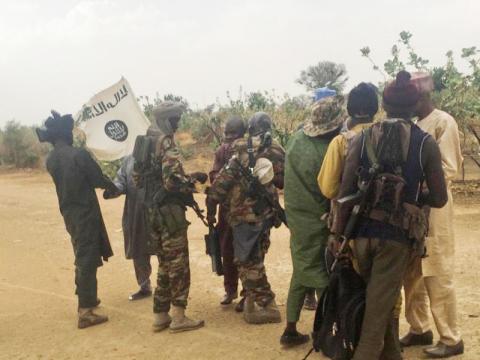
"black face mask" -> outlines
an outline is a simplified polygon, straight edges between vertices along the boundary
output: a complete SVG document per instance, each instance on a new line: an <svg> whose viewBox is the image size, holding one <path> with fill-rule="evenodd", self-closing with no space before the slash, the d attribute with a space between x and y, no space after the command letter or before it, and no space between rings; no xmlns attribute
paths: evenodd
<svg viewBox="0 0 480 360"><path fill-rule="evenodd" d="M179 116L174 116L176 117L172 117L168 118L168 122L169 122L171 127L174 133L178 129L180 120L182 118Z"/></svg>
<svg viewBox="0 0 480 360"><path fill-rule="evenodd" d="M36 128L35 131L38 138L40 142L52 142L51 135L45 127L40 127L42 128Z"/></svg>
<svg viewBox="0 0 480 360"><path fill-rule="evenodd" d="M73 133L71 132L63 132L53 131L43 127L39 128L36 128L35 130L38 138L40 142L48 142L52 144L53 146L57 141L62 141L68 145L73 145Z"/></svg>

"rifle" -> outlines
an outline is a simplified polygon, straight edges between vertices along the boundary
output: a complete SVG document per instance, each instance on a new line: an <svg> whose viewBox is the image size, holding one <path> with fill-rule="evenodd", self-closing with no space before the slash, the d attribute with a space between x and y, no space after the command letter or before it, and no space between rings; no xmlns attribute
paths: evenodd
<svg viewBox="0 0 480 360"><path fill-rule="evenodd" d="M361 216L364 214L367 204L367 199L373 181L380 171L381 167L378 161L382 154L384 149L385 141L381 142L381 145L376 153L373 149L371 138L371 128L363 131L366 150L369 158L372 163L365 176L361 176L365 169L361 168L357 169L357 176L359 177L358 186L358 190L355 194L343 197L337 200L339 211L342 206L353 206L345 227L342 233L338 237L341 242L341 245L338 251L335 255L335 259L330 269L332 273L342 255L344 254L350 241L354 234ZM388 139L391 133L393 125L384 136Z"/></svg>
<svg viewBox="0 0 480 360"><path fill-rule="evenodd" d="M345 227L343 231L339 236L339 240L342 242L337 254L335 254L335 259L331 266L330 271L333 272L342 254L344 254L357 226L361 215L364 213L367 201L367 197L374 175L370 176L366 179L361 180L359 183L359 189L355 194L346 196L335 201L338 203L338 210L342 209L342 207L349 207L353 206Z"/></svg>
<svg viewBox="0 0 480 360"><path fill-rule="evenodd" d="M166 191L163 189L159 191L155 197L155 201L159 204L169 202L179 202L183 205L192 209L205 226L209 226L203 213L205 211L200 208L198 204L195 200L193 196L193 192L188 193L176 192L172 192Z"/></svg>
<svg viewBox="0 0 480 360"><path fill-rule="evenodd" d="M193 193L190 193L186 194L182 194L182 199L184 204L192 209L205 226L209 226L203 213L205 211L200 208L198 204L195 200L193 196Z"/></svg>
<svg viewBox="0 0 480 360"><path fill-rule="evenodd" d="M213 226L209 226L209 233L205 235L206 253L208 255L211 257L212 267L212 272L214 272L220 276L224 274L221 254L219 236L217 229Z"/></svg>
<svg viewBox="0 0 480 360"><path fill-rule="evenodd" d="M206 254L211 257L212 267L212 272L214 272L221 277L224 274L221 254L220 243L218 232L215 227L209 225L203 213L205 211L201 209L198 204L193 197L193 193L188 194L190 195L185 195L185 205L191 207L192 209L200 219L203 223L203 224L209 228L209 233L204 236L206 248Z"/></svg>
<svg viewBox="0 0 480 360"><path fill-rule="evenodd" d="M184 194L186 193L168 193L170 196L180 200L183 205L191 208L202 222L206 226L209 228L209 233L204 236L206 248L206 254L211 257L212 267L212 272L214 272L220 276L224 274L221 254L220 243L218 232L214 227L209 225L204 215L204 210L201 209L198 204L195 200L192 193Z"/></svg>
<svg viewBox="0 0 480 360"><path fill-rule="evenodd" d="M247 181L249 189L248 190L248 196L257 200L257 203L253 211L258 215L264 210L266 204L277 214L279 219L288 227L287 221L284 209L283 209L278 201L273 198L273 197L260 182L258 178L254 176L252 172L244 167L241 163L238 158L234 158L234 160L237 164L241 174Z"/></svg>

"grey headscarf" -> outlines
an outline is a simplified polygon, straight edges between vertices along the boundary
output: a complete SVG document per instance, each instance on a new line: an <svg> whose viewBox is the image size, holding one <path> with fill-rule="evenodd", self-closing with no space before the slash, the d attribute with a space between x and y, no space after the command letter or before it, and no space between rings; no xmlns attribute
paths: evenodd
<svg viewBox="0 0 480 360"><path fill-rule="evenodd" d="M153 109L153 114L154 118L152 124L148 130L147 134L155 135L159 133L165 135L173 135L173 131L174 132L168 119L176 116L180 117L186 109L185 105L181 103L177 102L169 101L164 101Z"/></svg>

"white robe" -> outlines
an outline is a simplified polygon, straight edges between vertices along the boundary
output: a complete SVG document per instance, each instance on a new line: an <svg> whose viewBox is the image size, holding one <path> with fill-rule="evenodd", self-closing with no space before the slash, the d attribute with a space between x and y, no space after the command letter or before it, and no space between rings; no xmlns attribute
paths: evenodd
<svg viewBox="0 0 480 360"><path fill-rule="evenodd" d="M432 113L417 123L420 128L430 134L436 141L440 149L442 160L442 165L447 184L448 196L448 202L442 209L431 209L429 231L426 241L427 251L428 257L422 260L422 270L423 276L438 276L453 273L454 263L455 245L453 227L453 200L451 190L451 181L456 178L463 161L460 145L458 126L452 116L440 110L435 109Z"/></svg>

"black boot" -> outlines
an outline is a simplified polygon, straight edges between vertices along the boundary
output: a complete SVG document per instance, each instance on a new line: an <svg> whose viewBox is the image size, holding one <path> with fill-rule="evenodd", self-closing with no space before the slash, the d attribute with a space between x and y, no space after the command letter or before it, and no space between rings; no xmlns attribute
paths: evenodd
<svg viewBox="0 0 480 360"><path fill-rule="evenodd" d="M421 345L432 345L433 343L433 332L429 330L429 331L426 332L422 334L414 334L409 332L409 333L402 338L401 337L400 342L401 346L406 347Z"/></svg>
<svg viewBox="0 0 480 360"><path fill-rule="evenodd" d="M229 305L231 304L233 300L238 298L238 293L236 292L232 292L234 293L226 293L220 303L222 305Z"/></svg>
<svg viewBox="0 0 480 360"><path fill-rule="evenodd" d="M152 295L152 291L149 289L140 289L140 290L133 294L129 296L129 300L132 301L139 300L144 298L149 297Z"/></svg>
<svg viewBox="0 0 480 360"><path fill-rule="evenodd" d="M309 341L310 337L307 335L302 334L297 331L293 332L288 332L290 331L285 330L280 339L280 343L281 345L290 347L297 346L307 343Z"/></svg>

